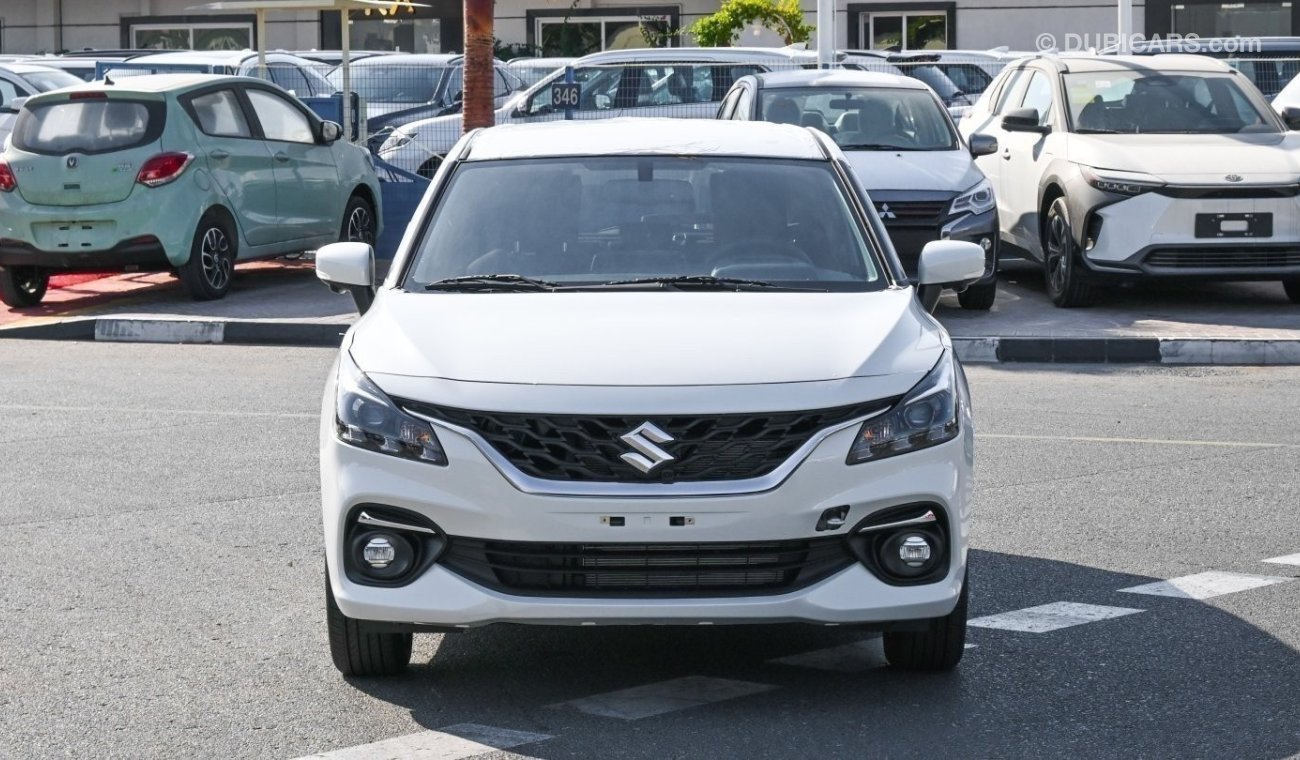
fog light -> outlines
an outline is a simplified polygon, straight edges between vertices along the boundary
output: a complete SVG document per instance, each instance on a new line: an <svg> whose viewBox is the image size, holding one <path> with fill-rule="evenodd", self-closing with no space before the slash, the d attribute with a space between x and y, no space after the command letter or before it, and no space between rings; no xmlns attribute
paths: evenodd
<svg viewBox="0 0 1300 760"><path fill-rule="evenodd" d="M912 534L903 539L899 547L899 557L906 566L913 567L921 567L928 562L932 554L931 547L927 539L919 534Z"/></svg>
<svg viewBox="0 0 1300 760"><path fill-rule="evenodd" d="M363 550L363 558L371 567L380 569L388 567L396 557L396 550L387 536L376 536L368 541Z"/></svg>
<svg viewBox="0 0 1300 760"><path fill-rule="evenodd" d="M416 546L403 535L387 531L367 531L355 536L351 539L351 564L360 575L379 581L393 581L405 575L416 565L420 556Z"/></svg>

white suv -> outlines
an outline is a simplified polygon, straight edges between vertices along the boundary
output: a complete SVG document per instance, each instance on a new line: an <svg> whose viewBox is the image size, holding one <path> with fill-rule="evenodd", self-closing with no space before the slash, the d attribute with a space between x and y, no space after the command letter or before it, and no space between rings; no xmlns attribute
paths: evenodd
<svg viewBox="0 0 1300 760"><path fill-rule="evenodd" d="M792 622L880 627L890 663L918 669L951 669L962 655L967 610L966 554L973 471L973 440L968 389L946 333L921 306L838 147L820 131L763 123L631 119L494 128L470 133L456 145L417 211L385 283L373 288L373 253L365 244L335 244L318 252L318 275L335 289L352 289L365 313L348 333L324 394L320 442L331 653L344 674L391 674L405 669L415 631L451 632L497 622L576 625ZM940 240L921 254L919 288L966 284L984 274L984 252L972 243Z"/></svg>
<svg viewBox="0 0 1300 760"><path fill-rule="evenodd" d="M1161 55L1153 56L1041 56L1007 66L958 126L966 137L984 132L996 138L1001 150L976 160L994 186L1003 241L1043 262L1048 294L1057 306L1090 305L1105 284L1136 277L1282 281L1290 301L1300 302L1300 135L1288 130L1300 127L1300 112L1281 119L1244 76L1220 61L1202 56Z"/></svg>

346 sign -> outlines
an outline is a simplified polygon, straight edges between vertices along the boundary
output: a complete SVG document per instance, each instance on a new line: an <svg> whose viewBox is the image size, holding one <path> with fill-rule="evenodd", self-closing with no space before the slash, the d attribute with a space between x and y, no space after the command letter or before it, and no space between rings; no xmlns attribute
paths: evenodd
<svg viewBox="0 0 1300 760"><path fill-rule="evenodd" d="M554 109L561 109L578 108L581 94L581 83L568 83L558 82L551 85L551 104Z"/></svg>

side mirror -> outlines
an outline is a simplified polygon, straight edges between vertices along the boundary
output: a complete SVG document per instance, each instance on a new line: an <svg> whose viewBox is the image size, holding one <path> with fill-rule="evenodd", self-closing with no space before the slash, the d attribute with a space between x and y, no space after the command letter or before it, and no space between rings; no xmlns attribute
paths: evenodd
<svg viewBox="0 0 1300 760"><path fill-rule="evenodd" d="M1282 118L1288 129L1293 131L1300 130L1300 107L1284 107L1281 112Z"/></svg>
<svg viewBox="0 0 1300 760"><path fill-rule="evenodd" d="M997 153L999 146L997 139L994 136L981 133L974 133L969 138L969 152L974 157L978 157Z"/></svg>
<svg viewBox="0 0 1300 760"><path fill-rule="evenodd" d="M1036 108L1019 108L1007 112L1004 116L1001 123L1002 129L1009 132L1032 132L1045 134L1051 131L1050 127L1040 124L1040 115Z"/></svg>
<svg viewBox="0 0 1300 760"><path fill-rule="evenodd" d="M326 144L330 144L340 139L342 132L342 127L338 123L331 121L323 121L320 129L321 141Z"/></svg>
<svg viewBox="0 0 1300 760"><path fill-rule="evenodd" d="M335 293L350 292L360 313L364 314L372 305L375 293L375 265L373 248L368 244L357 242L343 242L325 245L317 251L315 260L317 276Z"/></svg>
<svg viewBox="0 0 1300 760"><path fill-rule="evenodd" d="M984 277L986 255L981 245L962 241L940 240L927 243L920 254L918 273L918 292L923 306L929 311L933 310L943 289L947 288L961 290Z"/></svg>

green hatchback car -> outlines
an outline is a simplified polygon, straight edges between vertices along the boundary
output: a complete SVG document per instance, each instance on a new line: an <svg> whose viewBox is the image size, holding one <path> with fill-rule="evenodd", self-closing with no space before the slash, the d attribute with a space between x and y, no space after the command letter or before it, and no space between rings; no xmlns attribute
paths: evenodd
<svg viewBox="0 0 1300 760"><path fill-rule="evenodd" d="M117 82L97 82L34 96L25 102L0 161L0 300L11 306L32 306L42 301L51 272L142 271L174 269L190 295L199 301L223 297L229 289L235 262L310 250L339 240L373 243L380 231L380 186L367 150L340 140L340 125L322 120L285 91L259 79L228 76L171 74L130 77Z"/></svg>

